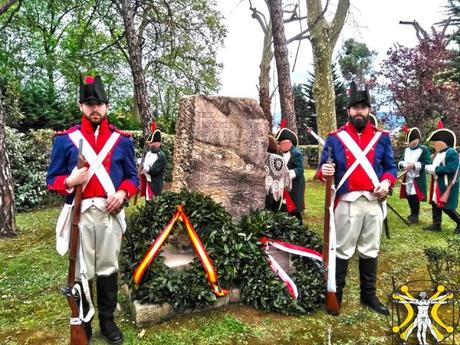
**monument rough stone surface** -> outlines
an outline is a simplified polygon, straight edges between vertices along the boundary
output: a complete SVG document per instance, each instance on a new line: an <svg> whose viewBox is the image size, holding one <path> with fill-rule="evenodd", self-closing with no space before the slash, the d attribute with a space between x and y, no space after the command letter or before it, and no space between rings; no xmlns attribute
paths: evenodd
<svg viewBox="0 0 460 345"><path fill-rule="evenodd" d="M257 101L249 98L234 98L228 97L195 95L181 98L179 106L179 115L176 127L176 133L172 190L178 191L184 188L202 193L211 197L228 211L234 219L238 219L243 215L248 213L253 209L260 209L264 208L265 192L265 162L267 153L269 126Z"/></svg>

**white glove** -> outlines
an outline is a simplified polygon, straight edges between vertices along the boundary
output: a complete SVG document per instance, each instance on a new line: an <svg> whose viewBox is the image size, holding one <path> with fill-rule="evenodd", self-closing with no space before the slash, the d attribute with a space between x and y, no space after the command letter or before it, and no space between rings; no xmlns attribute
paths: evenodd
<svg viewBox="0 0 460 345"><path fill-rule="evenodd" d="M324 176L333 176L335 173L335 168L334 164L326 163L321 166L321 171Z"/></svg>
<svg viewBox="0 0 460 345"><path fill-rule="evenodd" d="M429 175L434 175L435 173L435 169L436 167L432 164L428 165L426 165L425 168L426 173L431 174Z"/></svg>

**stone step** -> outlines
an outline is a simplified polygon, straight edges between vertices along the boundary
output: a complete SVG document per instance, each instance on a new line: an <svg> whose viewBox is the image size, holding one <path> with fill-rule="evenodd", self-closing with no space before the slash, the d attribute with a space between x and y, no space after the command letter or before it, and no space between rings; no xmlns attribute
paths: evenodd
<svg viewBox="0 0 460 345"><path fill-rule="evenodd" d="M240 290L237 288L233 288L229 290L229 294L223 297L218 298L215 304L207 308L199 309L189 309L179 313L174 310L171 305L167 303L157 304L143 304L136 300L130 300L130 307L136 326L141 327L147 324L157 324L184 314L200 312L221 307L230 303L238 303L240 300ZM121 290L130 297L130 292L128 286L124 285Z"/></svg>

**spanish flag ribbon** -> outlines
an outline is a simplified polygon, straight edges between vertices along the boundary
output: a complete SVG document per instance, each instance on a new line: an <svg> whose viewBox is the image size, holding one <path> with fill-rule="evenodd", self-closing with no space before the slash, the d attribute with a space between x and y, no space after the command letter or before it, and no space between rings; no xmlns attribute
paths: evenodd
<svg viewBox="0 0 460 345"><path fill-rule="evenodd" d="M200 260L205 271L208 281L212 287L215 294L219 297L227 295L228 291L219 287L217 283L218 277L214 266L198 234L191 223L184 210L183 205L178 205L175 213L167 225L154 241L136 269L133 278L136 285L140 285L139 284L146 269L158 254L177 220L181 220L184 224L193 246L196 254Z"/></svg>

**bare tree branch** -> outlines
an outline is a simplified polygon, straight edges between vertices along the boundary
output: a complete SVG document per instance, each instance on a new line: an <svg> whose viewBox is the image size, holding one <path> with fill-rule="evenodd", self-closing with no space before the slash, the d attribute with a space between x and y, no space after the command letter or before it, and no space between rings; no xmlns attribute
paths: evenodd
<svg viewBox="0 0 460 345"><path fill-rule="evenodd" d="M0 29L0 31L4 30L9 24L14 16L19 10L21 6L22 2L22 0L19 0L19 4L15 10L13 11L12 12L9 17L5 22ZM11 5L17 1L18 0L14 0L10 6L9 4L8 8L4 7L7 5L6 4L0 8L0 15L4 13ZM2 12L3 8L6 8L6 10Z"/></svg>
<svg viewBox="0 0 460 345"><path fill-rule="evenodd" d="M430 38L429 37L429 35L427 33L420 25L416 20L411 21L400 21L399 24L404 25L412 25L414 28L416 32L416 35L419 41Z"/></svg>
<svg viewBox="0 0 460 345"><path fill-rule="evenodd" d="M6 3L0 6L0 15L1 15L7 11L12 5L18 1L19 0L10 0L6 1Z"/></svg>
<svg viewBox="0 0 460 345"><path fill-rule="evenodd" d="M333 40L333 44L334 46L342 29L345 21L348 10L350 5L350 1L348 0L339 0L339 1L335 15L333 20L331 24L331 36Z"/></svg>

